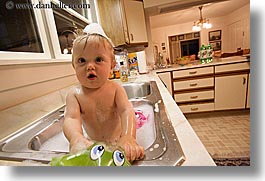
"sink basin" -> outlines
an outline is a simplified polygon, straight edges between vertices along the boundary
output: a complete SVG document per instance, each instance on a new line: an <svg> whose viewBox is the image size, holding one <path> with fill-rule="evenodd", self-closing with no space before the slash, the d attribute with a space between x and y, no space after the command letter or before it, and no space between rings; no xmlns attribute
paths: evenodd
<svg viewBox="0 0 265 181"><path fill-rule="evenodd" d="M137 142L145 148L145 157L143 160L135 161L132 165L161 166L170 166L181 165L185 159L184 155L170 121L168 120L163 102L155 81L151 81L151 82L123 84L130 101L134 107L135 111L139 111L144 114L148 118L146 122L137 128ZM69 152L69 144L62 131L62 128L64 119L63 115L64 109L64 105L62 107L41 119L35 123L16 134L11 136L0 143L0 159L13 160L19 161L26 160L33 160L45 163L49 163L53 157L57 157L61 155Z"/></svg>
<svg viewBox="0 0 265 181"><path fill-rule="evenodd" d="M141 83L127 83L122 85L125 90L128 97L128 99L137 98L145 97L151 94L151 89L150 82L143 82Z"/></svg>

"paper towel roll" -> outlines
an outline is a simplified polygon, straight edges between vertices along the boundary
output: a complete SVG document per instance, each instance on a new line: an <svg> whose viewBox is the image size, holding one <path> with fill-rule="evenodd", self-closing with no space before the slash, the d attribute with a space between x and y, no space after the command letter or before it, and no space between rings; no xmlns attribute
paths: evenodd
<svg viewBox="0 0 265 181"><path fill-rule="evenodd" d="M138 64L139 69L139 73L147 73L146 57L145 51L143 51L135 53L137 54Z"/></svg>

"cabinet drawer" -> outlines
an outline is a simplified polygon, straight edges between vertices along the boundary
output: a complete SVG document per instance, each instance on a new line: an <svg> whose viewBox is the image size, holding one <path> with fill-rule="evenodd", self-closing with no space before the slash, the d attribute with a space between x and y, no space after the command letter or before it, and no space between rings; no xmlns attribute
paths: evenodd
<svg viewBox="0 0 265 181"><path fill-rule="evenodd" d="M250 69L250 64L249 62L246 62L242 63L237 63L233 64L221 65L215 66L215 73L229 72L234 71L246 70Z"/></svg>
<svg viewBox="0 0 265 181"><path fill-rule="evenodd" d="M179 107L183 113L191 113L198 112L213 111L214 109L214 103L204 103L202 104L195 104L187 105L179 106Z"/></svg>
<svg viewBox="0 0 265 181"><path fill-rule="evenodd" d="M198 68L185 70L173 71L173 78L191 77L196 76L211 74L213 74L214 70L213 66L210 67Z"/></svg>
<svg viewBox="0 0 265 181"><path fill-rule="evenodd" d="M214 86L214 78L212 77L210 78L199 79L184 81L174 82L173 87L174 85L174 90L177 91L191 89L201 88L205 87L209 87Z"/></svg>
<svg viewBox="0 0 265 181"><path fill-rule="evenodd" d="M214 91L212 90L208 91L192 92L191 93L175 94L174 97L176 102L178 103L183 102L187 102L196 101L205 100L214 99Z"/></svg>

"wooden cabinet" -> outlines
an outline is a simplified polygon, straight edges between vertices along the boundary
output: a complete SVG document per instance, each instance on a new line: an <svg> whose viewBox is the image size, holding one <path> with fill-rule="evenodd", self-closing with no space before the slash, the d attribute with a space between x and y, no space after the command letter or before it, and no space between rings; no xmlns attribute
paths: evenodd
<svg viewBox="0 0 265 181"><path fill-rule="evenodd" d="M184 114L185 113L199 112L208 111L213 111L214 109L214 70L213 66L208 66L210 67L195 68L184 70L173 71L173 82L174 98L176 102Z"/></svg>
<svg viewBox="0 0 265 181"><path fill-rule="evenodd" d="M172 94L172 83L171 76L171 72L159 72L161 73L157 73L159 78L160 78L160 79L164 84L166 88L167 88L171 96Z"/></svg>
<svg viewBox="0 0 265 181"><path fill-rule="evenodd" d="M240 109L244 109L246 106L247 89L248 81L249 64L250 63L246 62L244 63L240 63L224 65L216 66L215 69L215 110L221 110Z"/></svg>
<svg viewBox="0 0 265 181"><path fill-rule="evenodd" d="M187 78L196 76L211 75L213 74L213 66L208 66L210 67L196 68L195 68L184 70L173 71L173 79Z"/></svg>
<svg viewBox="0 0 265 181"><path fill-rule="evenodd" d="M159 77L163 82L175 100L179 107L183 113L191 113L224 110L241 109L250 108L250 62L233 62L235 63L215 64L208 64L210 65L195 68L179 69L171 71L157 73Z"/></svg>
<svg viewBox="0 0 265 181"><path fill-rule="evenodd" d="M226 76L216 77L215 80L215 110L238 109L246 108L245 107L246 102L247 84L247 74L241 74L239 75Z"/></svg>
<svg viewBox="0 0 265 181"><path fill-rule="evenodd" d="M144 11L143 2L138 0L97 0L97 5L100 23L105 32L111 39L116 47L124 45L147 45L148 43L146 27Z"/></svg>

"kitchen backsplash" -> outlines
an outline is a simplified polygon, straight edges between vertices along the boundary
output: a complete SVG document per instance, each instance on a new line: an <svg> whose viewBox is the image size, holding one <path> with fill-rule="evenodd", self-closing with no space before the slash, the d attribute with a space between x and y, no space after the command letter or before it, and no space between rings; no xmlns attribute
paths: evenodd
<svg viewBox="0 0 265 181"><path fill-rule="evenodd" d="M45 115L60 107L65 104L65 99L67 92L74 86L70 86L65 88L46 95L15 106L4 110L0 111L0 140L30 124L38 120Z"/></svg>

